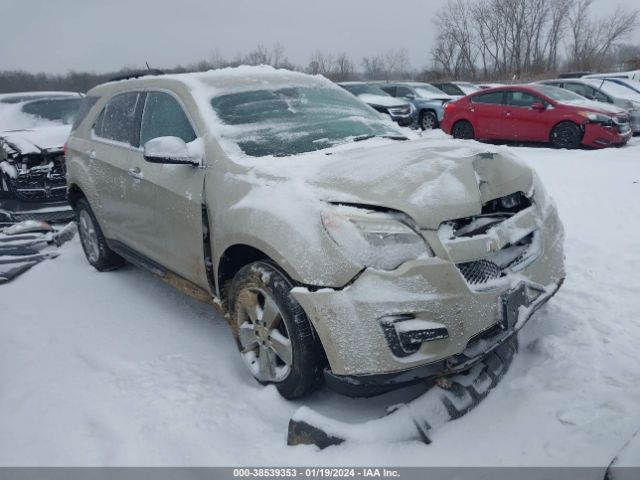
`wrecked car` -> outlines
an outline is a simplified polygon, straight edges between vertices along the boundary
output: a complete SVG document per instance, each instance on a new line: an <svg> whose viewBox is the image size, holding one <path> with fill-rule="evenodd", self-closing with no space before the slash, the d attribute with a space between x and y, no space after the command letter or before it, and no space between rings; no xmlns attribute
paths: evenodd
<svg viewBox="0 0 640 480"><path fill-rule="evenodd" d="M35 220L59 221L73 218L73 213L67 202L64 153L63 147L83 97L76 93L55 92L7 94L0 96L0 220L6 221Z"/></svg>
<svg viewBox="0 0 640 480"><path fill-rule="evenodd" d="M70 202L76 211L81 243L89 263L100 271L114 270L127 261L144 267L184 291L219 304L226 313L244 364L259 383L274 384L285 398L295 398L308 394L326 380L335 390L354 395L370 394L468 369L513 337L536 310L551 298L564 280L562 223L535 172L503 150L450 139L422 139L412 132L405 132L342 89L322 77L264 67L241 67L201 73L146 76L107 83L88 91L91 108L70 135L67 146L67 176Z"/></svg>

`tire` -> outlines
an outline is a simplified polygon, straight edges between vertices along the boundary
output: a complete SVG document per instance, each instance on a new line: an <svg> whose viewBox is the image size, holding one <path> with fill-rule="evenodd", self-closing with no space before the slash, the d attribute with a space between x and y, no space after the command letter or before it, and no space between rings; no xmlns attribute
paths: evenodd
<svg viewBox="0 0 640 480"><path fill-rule="evenodd" d="M99 271L107 271L116 269L122 266L126 262L123 258L111 250L108 246L94 214L85 198L81 198L75 206L76 218L80 238L84 253L89 263Z"/></svg>
<svg viewBox="0 0 640 480"><path fill-rule="evenodd" d="M553 147L559 149L575 149L580 147L582 138L582 131L578 125L569 121L559 123L553 129L550 136L550 141Z"/></svg>
<svg viewBox="0 0 640 480"><path fill-rule="evenodd" d="M431 111L425 111L421 113L419 123L421 130L429 130L434 129L438 127L438 121L437 117L435 113Z"/></svg>
<svg viewBox="0 0 640 480"><path fill-rule="evenodd" d="M465 120L460 120L453 125L452 132L452 136L457 139L475 139L475 134L474 129L471 123Z"/></svg>
<svg viewBox="0 0 640 480"><path fill-rule="evenodd" d="M325 359L320 343L303 309L290 294L293 285L286 275L270 261L257 261L242 268L232 280L229 296L229 307L231 328L243 360L256 380L262 384L274 384L282 396L288 399L300 398L315 390L323 381L322 375Z"/></svg>

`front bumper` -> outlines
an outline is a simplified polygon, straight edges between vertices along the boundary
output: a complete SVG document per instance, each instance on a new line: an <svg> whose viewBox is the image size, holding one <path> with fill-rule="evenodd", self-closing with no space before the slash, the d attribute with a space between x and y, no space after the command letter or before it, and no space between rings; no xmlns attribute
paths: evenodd
<svg viewBox="0 0 640 480"><path fill-rule="evenodd" d="M564 277L563 230L554 207L550 205L546 216L539 218L540 251L538 257L524 268L484 290L469 284L456 265L460 259L452 259L446 245L438 244L438 234L425 235L438 256L406 262L394 271L367 269L350 285L341 290L323 289L313 291L297 287L292 293L304 309L312 322L324 346L331 370L330 379L354 384L363 383L405 383L412 380L444 374L468 367L464 358L471 361L495 347L523 326L533 312L548 300L558 288ZM398 356L391 348L383 326L387 318L407 315L427 324L446 327L448 334L445 338L436 338L424 342L416 352L405 356ZM529 285L543 293L518 316L517 321L506 330L494 334L503 319L503 300L505 294L522 284Z"/></svg>
<svg viewBox="0 0 640 480"><path fill-rule="evenodd" d="M630 128L621 133L617 127L607 127L594 123L589 123L585 125L585 132L582 141L583 145L596 148L602 148L610 146L618 146L626 144L633 135L632 129Z"/></svg>
<svg viewBox="0 0 640 480"><path fill-rule="evenodd" d="M28 220L33 220L53 222L65 222L73 219L75 215L71 207L67 201L39 202L27 202L15 199L0 199L0 222L16 222Z"/></svg>
<svg viewBox="0 0 640 480"><path fill-rule="evenodd" d="M390 115L392 120L396 122L398 125L403 126L411 126L415 124L415 118L413 114L409 114L404 116Z"/></svg>

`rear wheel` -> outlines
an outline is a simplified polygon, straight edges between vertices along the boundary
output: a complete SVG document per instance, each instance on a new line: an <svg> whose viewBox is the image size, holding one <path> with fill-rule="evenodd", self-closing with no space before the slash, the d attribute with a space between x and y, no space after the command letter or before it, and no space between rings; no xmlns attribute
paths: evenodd
<svg viewBox="0 0 640 480"><path fill-rule="evenodd" d="M229 298L229 309L231 313L231 327L243 360L256 380L263 384L274 384L282 396L289 399L299 398L311 392L321 384L324 358L320 344L303 309L290 294L292 284L285 274L269 261L258 261L243 267L235 276L232 282Z"/></svg>
<svg viewBox="0 0 640 480"><path fill-rule="evenodd" d="M474 129L470 122L462 120L453 125L452 132L452 137L459 139L475 139L475 134Z"/></svg>
<svg viewBox="0 0 640 480"><path fill-rule="evenodd" d="M99 271L105 271L117 269L124 264L124 259L110 249L107 244L103 234L95 217L88 203L85 198L81 198L75 206L76 216L81 243L86 257L90 264Z"/></svg>
<svg viewBox="0 0 640 480"><path fill-rule="evenodd" d="M430 111L425 111L421 113L420 120L420 128L423 130L429 130L437 128L438 124L437 116L434 112Z"/></svg>
<svg viewBox="0 0 640 480"><path fill-rule="evenodd" d="M553 147L560 149L575 149L580 146L582 138L582 133L580 128L576 123L566 121L568 122L562 122L555 126L551 133L550 140Z"/></svg>

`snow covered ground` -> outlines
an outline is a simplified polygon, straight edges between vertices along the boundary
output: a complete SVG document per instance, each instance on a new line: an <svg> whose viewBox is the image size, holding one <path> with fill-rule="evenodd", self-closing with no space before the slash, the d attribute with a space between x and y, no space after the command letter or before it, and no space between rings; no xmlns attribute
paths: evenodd
<svg viewBox="0 0 640 480"><path fill-rule="evenodd" d="M62 247L60 258L42 263L13 282L0 288L0 465L528 465L606 466L640 426L640 146L640 139L633 139L628 147L595 151L556 151L545 148L509 147L537 170L555 199L566 228L567 281L557 296L534 317L521 333L521 349L500 385L474 411L434 432L432 445L417 443L364 445L346 444L321 451L311 446L286 447L286 431L289 418L300 405L308 405L318 411L345 420L364 420L381 415L386 405L406 401L421 392L418 387L372 399L349 399L323 389L305 402L289 402L279 397L276 388L259 386L245 370L226 324L207 306L189 298L140 269L128 266L116 272L98 273L87 264L77 239Z"/></svg>

